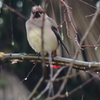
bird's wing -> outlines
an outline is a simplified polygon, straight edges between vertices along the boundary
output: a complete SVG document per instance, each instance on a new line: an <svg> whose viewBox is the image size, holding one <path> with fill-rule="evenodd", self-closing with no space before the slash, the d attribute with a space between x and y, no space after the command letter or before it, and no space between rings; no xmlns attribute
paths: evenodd
<svg viewBox="0 0 100 100"><path fill-rule="evenodd" d="M47 18L51 24L51 26L57 27L57 24L56 23L52 18L48 17Z"/></svg>
<svg viewBox="0 0 100 100"><path fill-rule="evenodd" d="M61 38L60 34L58 33L60 32L58 32L56 27L52 26L52 29L55 34L57 38L60 42L66 51L67 51L67 52L69 56L69 52Z"/></svg>
<svg viewBox="0 0 100 100"><path fill-rule="evenodd" d="M52 29L55 34L57 38L60 42L66 51L67 51L67 52L69 56L69 52L64 43L62 40L57 28L56 29L57 25L56 23L52 18L48 17L49 22L50 21L52 28Z"/></svg>

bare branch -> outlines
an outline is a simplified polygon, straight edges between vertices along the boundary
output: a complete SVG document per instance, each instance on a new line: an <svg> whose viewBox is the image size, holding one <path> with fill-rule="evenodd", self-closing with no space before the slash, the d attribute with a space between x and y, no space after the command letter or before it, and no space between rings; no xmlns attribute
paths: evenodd
<svg viewBox="0 0 100 100"><path fill-rule="evenodd" d="M17 11L13 8L4 3L3 2L3 6L4 6L10 10L12 12L16 14L25 20L27 20L27 18L23 15Z"/></svg>
<svg viewBox="0 0 100 100"><path fill-rule="evenodd" d="M83 42L89 33L91 29L94 24L97 17L100 11L100 6L99 6L94 15L91 21L89 26L84 35L82 38L82 39L80 43L81 46Z"/></svg>
<svg viewBox="0 0 100 100"><path fill-rule="evenodd" d="M83 45L80 47L90 47L94 48L95 47L99 47L100 45L100 44L96 44L98 45Z"/></svg>
<svg viewBox="0 0 100 100"><path fill-rule="evenodd" d="M15 53L11 54L12 53L8 53L4 54L4 55L0 60L0 62L1 64L6 63L12 63L13 64L19 62L28 62L37 63L41 63L42 57L37 58L39 57L37 56L30 56L26 54ZM77 60L75 60L73 67L74 68L82 70L95 70L100 71L100 62L88 62ZM65 68L66 68L66 64L67 66L67 68L71 61L72 63L73 59L72 59L60 57L54 57L53 61L52 62L53 65L60 65L65 66L60 69ZM49 64L49 58L47 57L43 58L45 59L45 63L48 64Z"/></svg>
<svg viewBox="0 0 100 100"><path fill-rule="evenodd" d="M68 97L68 96L72 95L72 94L80 89L81 89L86 85L92 81L94 81L92 80L96 78L93 77L89 79L85 82L76 88L72 90L72 91L68 93L67 91L65 94L66 95L59 95L60 98Z"/></svg>
<svg viewBox="0 0 100 100"><path fill-rule="evenodd" d="M88 3L82 0L78 0L81 2L95 9L97 8Z"/></svg>
<svg viewBox="0 0 100 100"><path fill-rule="evenodd" d="M71 12L66 2L68 1L64 2L66 1L60 0L64 5L66 8L67 9L63 12L67 11L68 18L71 25L75 33L75 39L74 37L75 41L75 42L78 46L79 48L80 46L80 45L77 39L77 31L73 22ZM67 24L66 22L66 27L68 33L68 29ZM68 37L71 39L71 38L68 34L67 32ZM65 16L65 15L64 14L64 16ZM65 21L65 18L64 19Z"/></svg>
<svg viewBox="0 0 100 100"><path fill-rule="evenodd" d="M36 93L36 92L42 84L45 78L46 69L45 66L46 68L45 64L44 51L44 37L43 39L44 35L44 25L45 17L44 15L42 21L41 34L41 42L42 46L41 44L42 52L41 51L42 57L42 59L41 57L42 63L42 72L43 70L42 74L43 72L42 76L37 84L35 88L31 93L31 95L30 95L28 100L32 100L34 96Z"/></svg>

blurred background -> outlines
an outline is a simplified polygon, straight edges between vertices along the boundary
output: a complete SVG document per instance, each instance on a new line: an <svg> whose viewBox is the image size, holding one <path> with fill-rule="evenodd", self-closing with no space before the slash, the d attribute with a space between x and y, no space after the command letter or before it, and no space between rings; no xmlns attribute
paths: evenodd
<svg viewBox="0 0 100 100"><path fill-rule="evenodd" d="M0 0L0 6L1 6L0 13L0 52L9 53L35 53L29 45L27 40L26 33L25 25L26 19L24 19L19 16L15 13L11 12L6 6L2 6L1 3L3 3L14 9L22 14L27 18L29 18L31 11L31 7L35 5L40 5L44 7L45 3L46 5L46 13L56 21L58 25L62 23L64 20L64 14L63 12L65 9L64 5L59 1L61 0ZM30 93L34 88L36 85L42 74L42 71L41 64L37 64L37 65L29 76L27 80L23 81L23 80L27 75L30 71L34 65L33 63L18 63L16 64L4 64L0 65L0 100L20 100L27 100L27 98ZM90 7L90 6L83 3L79 0L64 0L68 2L68 6L72 8L70 11L71 11L72 19L74 23L75 29L77 30L78 38L79 43L81 39L89 25L90 22L93 16L87 17L86 16L90 15L95 13L99 0L83 0L86 2L93 6L94 7ZM55 100L100 100L100 82L97 78L91 82L68 97L66 98L58 98ZM61 35L71 55L72 59L76 51L77 45L74 38L75 37L75 33L72 27L68 18L68 16L66 13L66 18L69 31L68 34L74 39L70 39L67 34L67 31L65 23L61 26L59 28ZM83 83L91 77L88 73L74 69L72 71L72 76L68 81L66 85L67 88L63 91L70 91L77 87ZM99 55L100 49L98 46L97 51L95 48L91 48L87 47L88 48L83 48L83 49L80 53L77 59L79 60L88 61L100 61L100 57ZM85 40L83 44L86 45L92 45L99 44L98 38L99 39L100 38L99 33L100 35L100 17L99 15L91 31ZM65 51L60 46L59 51L59 55L64 56L62 57L67 57L67 55ZM61 82L56 82L54 83L55 89L55 94L61 84ZM43 84L37 93L38 94L40 93L39 92L43 90L43 89L46 85L44 82ZM62 71L59 76L60 77L65 75L65 71ZM43 99L46 95L46 94L39 100L45 100ZM48 72L49 74L49 68L47 68L47 74ZM55 73L58 69L54 69ZM47 79L49 77L48 73Z"/></svg>

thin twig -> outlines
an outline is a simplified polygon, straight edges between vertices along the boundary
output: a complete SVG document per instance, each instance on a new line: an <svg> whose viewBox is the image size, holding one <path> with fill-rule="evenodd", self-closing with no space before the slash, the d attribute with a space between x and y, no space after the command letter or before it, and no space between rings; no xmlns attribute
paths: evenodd
<svg viewBox="0 0 100 100"><path fill-rule="evenodd" d="M51 52L49 52L49 58L50 70L50 78L51 80L53 76L53 72L52 61ZM54 93L53 90L53 84L54 83L50 82L49 92L48 93L48 98L52 93L52 97Z"/></svg>
<svg viewBox="0 0 100 100"><path fill-rule="evenodd" d="M44 35L44 25L45 17L45 13L42 20L41 33L41 42L42 46L41 44L42 52L41 51L42 56L42 69L43 73L42 76L39 81L35 87L35 88L31 93L31 94L28 99L28 100L32 100L34 96L36 93L36 92L42 84L45 78L46 68L45 67L45 63L44 50L44 37L43 39Z"/></svg>
<svg viewBox="0 0 100 100"><path fill-rule="evenodd" d="M80 47L94 47L92 48L96 47L99 47L100 45L100 44L96 44L98 45L83 45Z"/></svg>
<svg viewBox="0 0 100 100"><path fill-rule="evenodd" d="M94 24L95 21L98 15L100 10L100 6L99 6L94 15L89 25L89 26L86 31L80 42L80 47L89 33ZM79 48L78 48L73 58L73 61L71 65L73 65L75 61L75 60L77 57L81 49Z"/></svg>
<svg viewBox="0 0 100 100"><path fill-rule="evenodd" d="M60 81L66 79L66 76L65 76L58 78L54 78L50 80L45 80L45 82L55 82ZM74 75L69 75L68 78L72 78L73 76ZM80 74L80 73L81 72L77 73L74 77L75 77Z"/></svg>
<svg viewBox="0 0 100 100"><path fill-rule="evenodd" d="M64 18L66 27L67 33L67 37L68 35L69 39L73 39L72 38L69 34L69 29L68 24L66 18L66 13L64 11Z"/></svg>
<svg viewBox="0 0 100 100"><path fill-rule="evenodd" d="M10 10L12 12L16 14L25 20L27 20L27 18L23 15L17 11L13 8L4 3L3 2L3 6L4 6Z"/></svg>
<svg viewBox="0 0 100 100"><path fill-rule="evenodd" d="M78 47L80 47L78 40L77 40L77 31L75 27L72 19L72 16L69 7L67 6L67 3L65 3L65 1L62 0L60 0L64 5L66 7L67 15L68 15L68 19L69 19L69 21L75 33L75 39L74 40L75 40L75 42L78 45ZM67 27L67 31L68 31L68 27L66 26ZM71 40L71 37L68 35L68 37L70 37ZM66 1L66 2L68 2ZM67 25L67 23L66 24ZM67 34L69 34L67 33Z"/></svg>
<svg viewBox="0 0 100 100"><path fill-rule="evenodd" d="M71 66L68 70L67 75L66 73L66 78L67 79L63 80L62 84L59 89L57 93L52 97L51 98L47 98L44 100L53 100L57 98L58 96L59 98L59 96L63 90L68 80L68 77L72 68Z"/></svg>
<svg viewBox="0 0 100 100"><path fill-rule="evenodd" d="M86 16L86 17L90 17L94 16L94 12L93 14L87 15Z"/></svg>
<svg viewBox="0 0 100 100"><path fill-rule="evenodd" d="M93 25L99 13L100 9L100 7L96 10L95 14L92 19L89 26L84 35L80 43L81 46L83 42L89 33L91 28L92 28ZM56 99L58 96L59 98L59 94L60 95L68 80L68 78L65 80L63 80L62 84L59 90L55 95L56 96L50 97L52 98L48 98L45 100L49 100ZM71 70L76 58L77 58L78 55L80 51L80 47L79 47L76 52L74 58L73 56L73 60L70 64L70 66L66 75L67 78L69 74L70 74ZM64 1L60 0L61 1L63 2ZM64 2L64 3L65 3L66 2Z"/></svg>
<svg viewBox="0 0 100 100"><path fill-rule="evenodd" d="M83 42L89 33L92 27L93 26L96 19L100 11L100 6L99 6L94 15L90 23L90 24L85 33L81 40L80 44L81 46Z"/></svg>
<svg viewBox="0 0 100 100"><path fill-rule="evenodd" d="M44 77L42 76L36 85L34 89L31 93L29 97L28 96L28 100L32 100L34 96L35 95L37 90L38 90L42 83L44 79Z"/></svg>
<svg viewBox="0 0 100 100"><path fill-rule="evenodd" d="M64 24L65 22L65 20L57 26L57 28Z"/></svg>
<svg viewBox="0 0 100 100"><path fill-rule="evenodd" d="M86 85L92 81L93 81L94 77L93 77L89 79L85 82L76 88L72 90L72 91L68 93L68 97L69 96L78 90L81 89Z"/></svg>
<svg viewBox="0 0 100 100"><path fill-rule="evenodd" d="M81 2L95 9L97 8L88 3L82 0L78 0Z"/></svg>
<svg viewBox="0 0 100 100"><path fill-rule="evenodd" d="M94 44L97 45L99 43L100 39L100 34L99 37L96 43Z"/></svg>
<svg viewBox="0 0 100 100"><path fill-rule="evenodd" d="M20 82L22 84L24 80L27 80L29 76L32 72L35 67L36 67L37 63L35 63L35 64L32 68L30 72L29 70L29 72L25 78Z"/></svg>
<svg viewBox="0 0 100 100"><path fill-rule="evenodd" d="M92 80L96 78L93 77L89 79L85 82L79 86L72 90L70 90L72 91L68 93L68 92L64 94L66 95L59 95L60 98L68 97L80 89L81 89L86 85L92 81L94 81Z"/></svg>
<svg viewBox="0 0 100 100"><path fill-rule="evenodd" d="M50 82L48 83L47 84L47 85L44 90L40 93L39 94L36 98L36 99L40 99L41 97L41 95L42 97L44 93L48 90L50 86Z"/></svg>

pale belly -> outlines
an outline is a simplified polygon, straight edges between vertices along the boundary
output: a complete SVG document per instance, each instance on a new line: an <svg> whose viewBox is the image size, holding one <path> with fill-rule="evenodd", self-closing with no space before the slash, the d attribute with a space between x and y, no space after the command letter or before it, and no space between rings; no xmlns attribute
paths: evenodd
<svg viewBox="0 0 100 100"><path fill-rule="evenodd" d="M45 55L47 52L51 52L56 50L58 46L58 42L56 37L54 33L53 34L52 30L48 30L47 32L47 28L45 31L44 29L44 38L43 36L44 40L44 51ZM42 52L41 45L41 30L40 29L36 30L38 29L34 29L34 31L30 31L30 32L27 36L30 46L35 50L35 52L41 53Z"/></svg>

